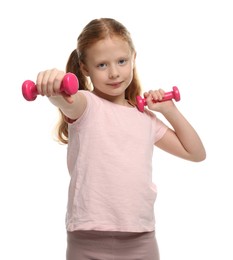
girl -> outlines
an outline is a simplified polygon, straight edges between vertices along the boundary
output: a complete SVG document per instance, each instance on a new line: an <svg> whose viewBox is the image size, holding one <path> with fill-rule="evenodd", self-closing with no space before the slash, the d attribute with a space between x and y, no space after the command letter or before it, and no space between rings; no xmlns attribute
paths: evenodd
<svg viewBox="0 0 233 260"><path fill-rule="evenodd" d="M58 91L65 72L55 69L44 71L38 74L36 85L39 93L48 97L52 104L58 107L61 114L61 119L58 130L58 137L61 142L68 144L67 159L68 169L71 177L66 218L67 236L67 260L84 260L88 259L103 260L117 259L128 260L159 260L159 254L155 236L154 204L156 196L156 187L152 182L152 157L154 145L167 152L184 159L196 162L204 160L206 155L202 142L194 129L181 113L172 101L160 102L165 93L162 89L144 93L148 107L144 112L139 112L136 106L136 96L140 95L141 87L136 72L135 64L136 52L130 34L122 24L113 19L103 18L94 20L87 24L78 38L77 48L71 54L68 60L66 71L75 73L79 79L80 89L75 95L69 96ZM171 123L172 128L167 127L151 110L159 112Z"/></svg>

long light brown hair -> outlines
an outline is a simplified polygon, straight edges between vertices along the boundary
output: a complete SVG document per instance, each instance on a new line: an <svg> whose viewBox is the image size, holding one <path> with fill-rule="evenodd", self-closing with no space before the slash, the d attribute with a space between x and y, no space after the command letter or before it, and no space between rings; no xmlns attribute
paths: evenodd
<svg viewBox="0 0 233 260"><path fill-rule="evenodd" d="M79 89L91 91L90 83L88 79L82 72L80 65L81 63L85 64L86 60L86 50L94 44L99 41L109 37L115 36L119 37L127 42L132 52L132 53L136 53L134 45L129 32L124 25L114 19L110 18L102 18L98 19L94 19L86 25L81 33L78 38L77 43L77 49L73 50L68 59L66 66L66 72L71 72L75 74L78 78L79 82ZM136 103L136 96L141 94L141 89L140 82L137 74L135 66L134 68L133 75L133 79L128 87L125 92L125 98L129 100L129 102L135 105ZM61 115L58 123L57 130L57 137L59 142L66 144L68 143L68 121L60 109L60 115Z"/></svg>

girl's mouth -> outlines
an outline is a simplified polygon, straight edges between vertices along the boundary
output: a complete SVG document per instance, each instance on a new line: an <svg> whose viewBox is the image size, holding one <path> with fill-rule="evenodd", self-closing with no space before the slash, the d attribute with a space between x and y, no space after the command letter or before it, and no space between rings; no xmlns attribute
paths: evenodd
<svg viewBox="0 0 233 260"><path fill-rule="evenodd" d="M113 83L107 84L114 88L116 88L120 87L122 82L117 82Z"/></svg>

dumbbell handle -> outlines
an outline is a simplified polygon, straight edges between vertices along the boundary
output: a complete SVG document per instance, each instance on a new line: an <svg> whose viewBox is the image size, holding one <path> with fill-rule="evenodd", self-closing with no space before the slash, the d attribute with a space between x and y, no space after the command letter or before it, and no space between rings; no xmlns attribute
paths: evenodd
<svg viewBox="0 0 233 260"><path fill-rule="evenodd" d="M75 94L78 90L79 86L79 83L77 78L75 74L68 72L64 77L61 83L60 90L61 92L65 92L66 94L71 95ZM23 82L22 87L22 93L24 97L27 101L32 101L36 99L38 94L37 88L35 83L34 82L30 80L27 80Z"/></svg>
<svg viewBox="0 0 233 260"><path fill-rule="evenodd" d="M162 100L160 101L153 101L156 102L160 102L169 100L174 99L175 101L179 101L180 100L180 96L179 89L175 86L174 86L172 91L168 92L165 93ZM147 104L146 99L141 97L142 96L137 96L136 99L137 107L141 113L142 112L144 111L144 106L148 105Z"/></svg>

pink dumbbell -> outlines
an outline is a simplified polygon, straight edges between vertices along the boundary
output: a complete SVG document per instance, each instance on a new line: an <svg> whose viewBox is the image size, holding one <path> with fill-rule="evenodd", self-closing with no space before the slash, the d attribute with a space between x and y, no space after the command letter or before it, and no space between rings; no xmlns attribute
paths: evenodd
<svg viewBox="0 0 233 260"><path fill-rule="evenodd" d="M79 86L79 83L77 78L75 74L68 72L64 77L61 84L60 89L61 92L65 92L66 94L71 95L75 94L78 90ZM37 88L34 82L30 80L26 80L22 85L22 93L24 97L27 101L32 101L36 99L38 94Z"/></svg>
<svg viewBox="0 0 233 260"><path fill-rule="evenodd" d="M160 102L169 100L174 99L176 100L174 101L179 101L180 99L180 94L178 89L175 85L173 88L173 91L168 92L167 91L164 95L163 99L160 101L154 101L156 102ZM148 105L147 104L146 99L142 98L141 96L137 96L136 99L137 107L140 112L143 112L144 110L144 106Z"/></svg>

